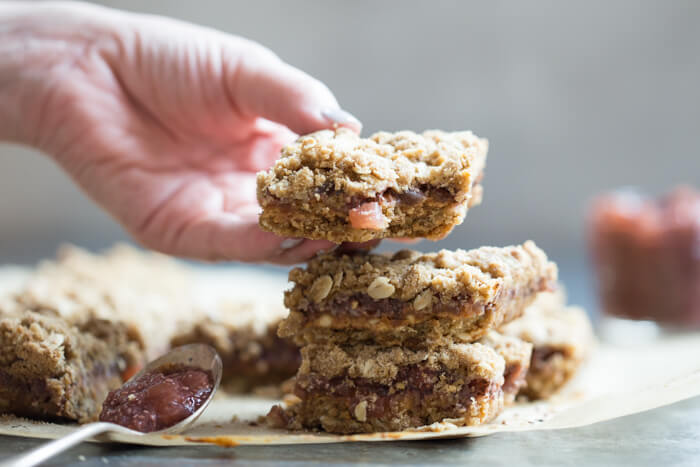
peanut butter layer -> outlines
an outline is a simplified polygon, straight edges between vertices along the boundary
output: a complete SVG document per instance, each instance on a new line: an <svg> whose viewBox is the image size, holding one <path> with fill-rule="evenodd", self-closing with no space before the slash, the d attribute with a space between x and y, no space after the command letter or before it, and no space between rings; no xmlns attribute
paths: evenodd
<svg viewBox="0 0 700 467"><path fill-rule="evenodd" d="M552 293L546 292L540 294L532 305L526 309L522 317L502 327L499 331L505 335L516 337L532 344L533 348L530 368L527 374L526 385L522 388L521 393L531 399L540 399L547 398L554 394L572 378L590 353L595 341L591 323L585 311L578 307L566 306L563 293Z"/></svg>
<svg viewBox="0 0 700 467"><path fill-rule="evenodd" d="M408 130L395 133L379 132L368 138L361 138L349 130L341 128L335 131L325 130L303 136L283 149L281 157L269 171L259 173L257 178L258 200L263 210L259 221L262 228L280 235L343 242L359 242L388 237L415 237L437 239L444 237L464 219L468 208L480 203L482 194L481 180L485 164L488 142L467 131L449 133L432 129L419 135Z"/></svg>
<svg viewBox="0 0 700 467"><path fill-rule="evenodd" d="M0 412L42 419L60 419L84 422L96 419L104 399L109 391L120 386L132 363L123 352L123 342L128 341L127 328L96 320L82 327L68 324L65 320L49 313L41 314L28 311L20 312L0 312Z"/></svg>
<svg viewBox="0 0 700 467"><path fill-rule="evenodd" d="M459 425L475 425L491 420L502 410L505 361L494 349L480 343L470 344L454 344L429 350L412 350L401 347L384 347L373 345L340 346L334 345L307 345L302 350L302 363L297 376L294 391L296 398L286 410L279 406L271 410L268 419L274 426L296 429L318 429L336 433L349 433L402 430L446 420Z"/></svg>
<svg viewBox="0 0 700 467"><path fill-rule="evenodd" d="M423 341L426 346L442 336L465 342L477 341L491 329L517 318L538 292L549 289L557 277L556 267L533 242L529 241L522 245L501 248L485 247L468 251L461 250L422 254L414 251L403 250L392 255L363 253L353 254L330 253L319 255L307 263L306 268L294 268L288 277L295 286L285 294L285 304L290 310L290 316L280 324L279 334L283 337L294 337L297 343L312 342L350 342L371 339L378 343L390 345L407 340Z"/></svg>

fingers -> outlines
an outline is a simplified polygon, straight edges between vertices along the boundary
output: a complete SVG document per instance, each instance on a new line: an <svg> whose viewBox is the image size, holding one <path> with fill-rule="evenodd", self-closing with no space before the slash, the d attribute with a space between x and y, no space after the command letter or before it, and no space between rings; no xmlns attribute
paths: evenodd
<svg viewBox="0 0 700 467"><path fill-rule="evenodd" d="M254 45L250 49L237 64L229 82L232 96L240 112L249 117L261 117L284 125L299 135L337 126L345 126L359 133L361 129L361 123L353 116L340 108L338 102L326 85L303 72L283 62L260 46Z"/></svg>
<svg viewBox="0 0 700 467"><path fill-rule="evenodd" d="M284 249L271 257L268 261L277 264L287 265L307 261L321 251L327 251L335 249L338 245L324 240L294 239L292 240L300 240L302 241L292 248Z"/></svg>
<svg viewBox="0 0 700 467"><path fill-rule="evenodd" d="M259 207L255 198L255 178L251 175L234 174L228 176L191 178L181 181L175 189L170 190L170 196L151 203L155 208L142 220L124 223L136 239L145 246L168 254L207 261L233 260L247 262L267 262L281 264L293 264L307 260L320 250L335 247L332 242L286 239L261 230L258 224ZM142 202L149 197L147 193L139 198Z"/></svg>
<svg viewBox="0 0 700 467"><path fill-rule="evenodd" d="M392 238L391 240L398 243L407 244L415 244L419 242L420 242L421 238L410 238L403 237L399 238Z"/></svg>
<svg viewBox="0 0 700 467"><path fill-rule="evenodd" d="M179 230L179 235L171 245L167 246L145 242L147 246L174 255L209 261L238 261L256 263L264 262L285 265L297 264L308 260L321 251L335 250L341 253L367 252L377 247L381 240L377 239L366 242L348 242L338 245L328 241L281 237L261 230L253 216L224 213L220 213L191 221ZM416 243L419 239L391 239L403 243Z"/></svg>
<svg viewBox="0 0 700 467"><path fill-rule="evenodd" d="M165 252L170 254L203 260L214 261L224 260L257 263L265 262L286 265L299 263L309 259L321 250L333 248L335 244L325 241L299 240L280 237L260 229L256 221L252 221L233 214L222 213L194 220L181 228L178 236L172 244L168 246Z"/></svg>
<svg viewBox="0 0 700 467"><path fill-rule="evenodd" d="M328 121L331 122L333 127L338 126L343 126L351 129L359 134L362 128L362 124L355 116L344 110L339 108L326 108L321 111L321 115Z"/></svg>
<svg viewBox="0 0 700 467"><path fill-rule="evenodd" d="M279 157L281 148L297 139L297 135L283 125L262 118L258 118L255 123L254 131L255 136L242 143L240 147L241 153L247 155L247 157L238 158L237 163L242 171L257 172L261 170L267 170Z"/></svg>

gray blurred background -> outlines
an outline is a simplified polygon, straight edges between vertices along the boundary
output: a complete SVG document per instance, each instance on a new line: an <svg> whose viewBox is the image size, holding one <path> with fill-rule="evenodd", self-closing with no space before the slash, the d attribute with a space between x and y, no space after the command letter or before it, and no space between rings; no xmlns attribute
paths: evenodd
<svg viewBox="0 0 700 467"><path fill-rule="evenodd" d="M630 184L656 194L682 182L700 186L700 2L589 1L571 2L541 1L430 1L190 1L95 1L113 7L171 16L252 38L271 48L284 59L327 83L344 107L363 120L365 131L438 128L447 130L470 129L491 141L483 204L470 212L464 224L441 243L422 242L417 247L424 250L509 244L532 238L558 261L573 302L593 304L585 272L584 217L587 202L595 193ZM59 243L70 242L91 248L101 248L127 238L118 225L87 200L49 160L31 150L0 144L0 261L29 263L51 254ZM400 246L385 242L383 249L395 249Z"/></svg>

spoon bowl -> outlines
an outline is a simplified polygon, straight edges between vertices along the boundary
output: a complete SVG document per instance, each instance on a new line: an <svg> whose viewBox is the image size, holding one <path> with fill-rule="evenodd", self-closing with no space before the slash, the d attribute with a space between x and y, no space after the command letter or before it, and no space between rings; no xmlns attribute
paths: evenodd
<svg viewBox="0 0 700 467"><path fill-rule="evenodd" d="M172 349L168 353L149 363L123 385L136 380L146 374L157 372L162 369L176 367L188 367L202 370L210 373L213 379L212 390L204 402L190 415L176 423L163 429L146 433L130 429L120 425L108 422L97 422L84 425L69 435L49 442L27 453L18 456L5 462L0 463L0 467L28 467L36 465L59 453L64 451L86 439L101 435L111 439L110 434L115 434L136 436L180 433L192 425L207 408L214 396L220 384L222 373L222 361L214 348L205 344L190 344Z"/></svg>
<svg viewBox="0 0 700 467"><path fill-rule="evenodd" d="M221 382L223 366L220 357L214 348L205 344L188 344L173 349L164 355L149 363L140 371L130 378L125 384L136 380L145 374L156 372L160 369L176 366L185 366L203 370L209 372L212 376L213 382L212 391L199 408L186 418L171 426L161 430L145 433L130 429L112 423L108 424L127 430L133 435L156 434L173 434L182 432L196 421L209 405Z"/></svg>

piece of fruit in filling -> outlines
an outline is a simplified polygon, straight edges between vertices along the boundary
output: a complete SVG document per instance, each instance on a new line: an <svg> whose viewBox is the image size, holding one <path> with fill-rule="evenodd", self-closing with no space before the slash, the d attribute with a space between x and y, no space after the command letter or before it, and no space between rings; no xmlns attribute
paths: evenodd
<svg viewBox="0 0 700 467"><path fill-rule="evenodd" d="M349 218L351 226L355 229L381 230L389 227L389 220L383 213L380 203L376 201L371 201L362 203L349 211Z"/></svg>

